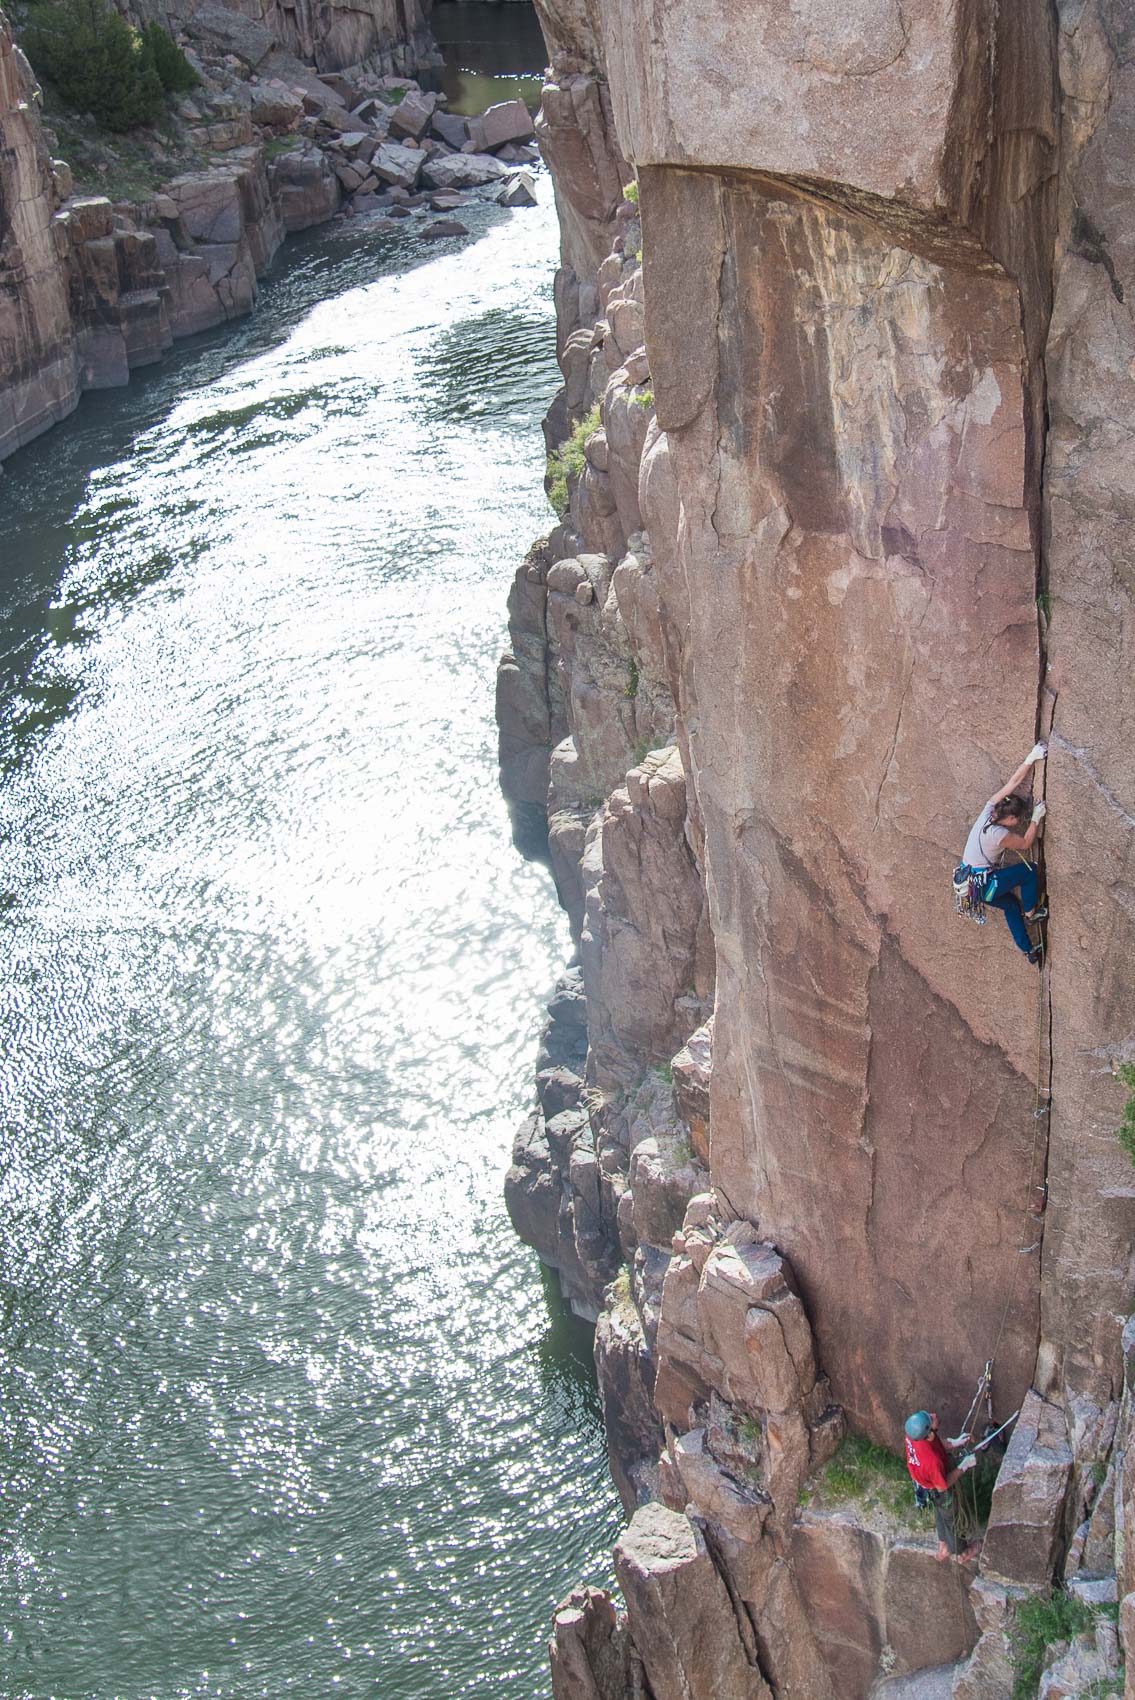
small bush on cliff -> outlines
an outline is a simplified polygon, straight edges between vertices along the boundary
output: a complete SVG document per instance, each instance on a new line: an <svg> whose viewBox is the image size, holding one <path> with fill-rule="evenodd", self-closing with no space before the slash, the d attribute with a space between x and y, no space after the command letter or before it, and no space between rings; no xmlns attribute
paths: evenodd
<svg viewBox="0 0 1135 1700"><path fill-rule="evenodd" d="M201 79L181 49L166 30L159 23L151 22L142 30L142 54L148 57L157 73L164 90L173 93L187 92L199 86Z"/></svg>
<svg viewBox="0 0 1135 1700"><path fill-rule="evenodd" d="M1128 1089L1130 1094L1124 1110L1123 1117L1117 1136L1120 1144L1133 1163L1135 1163L1135 1064L1120 1064L1116 1071L1119 1078Z"/></svg>
<svg viewBox="0 0 1135 1700"><path fill-rule="evenodd" d="M1088 1605L1057 1588L1049 1598L1035 1596L1025 1600L1016 1608L1011 1636L1014 1673L1013 1700L1035 1700L1048 1646L1058 1641L1067 1640L1092 1627L1093 1615Z"/></svg>
<svg viewBox="0 0 1135 1700"><path fill-rule="evenodd" d="M89 113L110 130L125 131L154 121L164 109L162 81L143 42L107 0L56 0L31 7L23 43L37 72L50 79L69 106L80 112Z"/></svg>
<svg viewBox="0 0 1135 1700"><path fill-rule="evenodd" d="M570 480L577 479L582 473L586 461L585 446L587 439L601 428L601 415L598 404L588 415L577 423L566 441L548 457L546 485L550 502L559 518L563 518L567 511L570 497Z"/></svg>

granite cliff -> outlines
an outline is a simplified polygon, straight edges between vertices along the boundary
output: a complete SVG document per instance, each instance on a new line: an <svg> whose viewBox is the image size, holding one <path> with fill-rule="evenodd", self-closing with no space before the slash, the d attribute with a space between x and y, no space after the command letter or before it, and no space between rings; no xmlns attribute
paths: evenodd
<svg viewBox="0 0 1135 1700"><path fill-rule="evenodd" d="M437 60L418 0L360 0L359 7L261 7L254 16L219 4L160 11L159 21L176 31L200 82L171 105L160 128L135 133L125 144L78 116L70 135L88 151L88 182L78 189L70 163L52 156L60 140L41 115L41 91L4 15L0 12L0 460L73 411L83 391L126 383L132 369L158 360L173 341L243 315L255 305L259 281L287 233L357 212L394 220L456 210L472 193L496 196L509 206L534 204L531 180L519 167L535 159L530 116L520 100L505 101L470 122L447 111L445 99L402 73ZM100 193L101 175L121 161L116 142L128 152L130 195ZM431 238L466 233L453 219L407 226Z"/></svg>
<svg viewBox="0 0 1135 1700"><path fill-rule="evenodd" d="M551 63L541 127L564 231L556 298L563 388L545 427L563 483L561 522L518 571L498 689L503 785L527 834L540 816L579 955L551 1007L538 1073L539 1107L520 1132L507 1189L514 1220L597 1324L597 1353L614 1471L632 1520L615 1558L627 1611L582 1591L557 1613L552 1660L556 1697L896 1695L927 1670L957 1696L1008 1695L1014 1602L1059 1580L1097 1602L1132 1582L1122 1531L1135 1465L1127 1440L1135 1175L1115 1136L1128 1094L1115 1069L1135 1056L1133 654L1132 499L1135 18L1122 0L962 0L940 7L887 0L713 0L698 9L541 0ZM997 1477L978 1571L938 1566L925 1535L823 1489L845 1431L893 1450L905 1412L922 1404L960 1423L987 1358L998 1417L1022 1411ZM1043 974L1016 954L999 921L982 933L954 919L948 882L971 818L1039 735L1049 738L1045 863L1053 913ZM1102 1628L1082 1656L1103 1681L1121 1653Z"/></svg>

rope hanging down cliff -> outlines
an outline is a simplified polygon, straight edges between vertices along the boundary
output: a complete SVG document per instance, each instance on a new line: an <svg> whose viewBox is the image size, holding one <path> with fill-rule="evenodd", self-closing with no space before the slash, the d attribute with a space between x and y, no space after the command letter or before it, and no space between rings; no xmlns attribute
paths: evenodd
<svg viewBox="0 0 1135 1700"><path fill-rule="evenodd" d="M992 1376L1010 1312L1015 1301L1021 1260L1040 1249L1042 1237L1037 1219L1044 1215L1045 1162L1042 1158L1039 1179L1037 1172L1038 1153L1047 1151L1047 1121L1051 1106L1050 1084L1045 1062L1049 995L1046 939L1042 936L1040 942L1030 949L1030 960L1035 949L1040 968L1040 981L1037 994L1035 1083L1030 1160L1021 1227L993 1348L977 1387L977 1392L963 1428L968 1430L984 1393L987 1406L987 1427L993 1428ZM1033 811L1034 826L1045 817L1046 764L1047 746L1042 742L1035 746L1023 768L1032 765L1039 770L1040 799ZM1048 912L1037 903L1033 919L1044 919ZM998 1435L1015 1419L1015 1414L994 1431ZM1032 1244L1026 1243L1031 1224L1037 1229ZM1010 784L1019 783L1023 773L1019 768ZM989 1432L981 1444L986 1446L995 1434Z"/></svg>

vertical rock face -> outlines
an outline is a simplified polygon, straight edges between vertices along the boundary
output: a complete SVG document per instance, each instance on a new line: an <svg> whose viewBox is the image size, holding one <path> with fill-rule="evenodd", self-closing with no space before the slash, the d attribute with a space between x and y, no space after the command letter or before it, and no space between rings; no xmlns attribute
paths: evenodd
<svg viewBox="0 0 1135 1700"><path fill-rule="evenodd" d="M1060 48L1065 154L1055 296L1046 361L1051 425L1046 466L1045 597L1049 615L1047 688L1052 706L1054 760L1050 763L1048 873L1053 910L1052 1033L1053 1104L1049 1171L1050 1203L1044 1253L1042 1370L1047 1388L1071 1387L1100 1403L1115 1395L1119 1382L1118 1326L1131 1305L1133 1170L1113 1138L1127 1092L1113 1076L1114 1062L1135 1059L1132 962L1135 953L1135 704L1127 685L1135 665L1134 570L1131 545L1135 476L1130 447L1135 421L1135 229L1130 188L1135 152L1135 53L1129 8L1115 0L1091 0L1084 6L1061 6Z"/></svg>
<svg viewBox="0 0 1135 1700"><path fill-rule="evenodd" d="M52 224L57 201L51 166L33 103L34 79L25 58L15 45L6 19L0 12L0 460L77 406L79 385L66 282Z"/></svg>
<svg viewBox="0 0 1135 1700"><path fill-rule="evenodd" d="M1135 1061L1132 549L1135 42L1127 0L914 1L712 0L697 9L543 0L554 78L543 142L556 176L567 263L556 288L564 390L548 419L550 447L580 421L583 455L541 573L543 630L516 629L516 737L506 753L536 799L546 760L553 860L584 954L591 1084L630 1096L589 1118L630 1274L612 1289L599 1339L613 1447L627 1505L650 1490L648 1397L666 1427L656 1491L692 1523L725 1587L748 1666L784 1700L867 1695L882 1678L956 1666L957 1696L1008 1696L1017 1603L1061 1573L1087 1600L1134 1593L1125 1532L1135 1511L1121 1332L1132 1303L1135 1172L1114 1138L1127 1094L1115 1065ZM904 1413L921 1404L959 1419L989 1355L998 1417L1023 1406L997 1485L981 1572L970 1590L922 1544L853 1513L798 1513L800 1490L849 1427L893 1448ZM948 883L972 819L1040 734L1048 736L1050 950L1041 975L1016 952L998 916L982 934L954 920ZM684 791L684 830L637 849L651 786L621 784L633 726L609 659L628 655L658 693L657 733ZM680 1040L670 1103L646 1102L633 1081ZM580 618L557 595L606 611L626 560L643 568L640 602ZM704 1181L675 1227L674 1132ZM671 1606L634 1607L626 1626L643 1662ZM675 985L692 961L697 1024L667 1028ZM603 169L626 158L637 173L631 200L612 207ZM1082 1657L1112 1672L1115 1652L1103 1630ZM688 921L668 933L667 902Z"/></svg>
<svg viewBox="0 0 1135 1700"><path fill-rule="evenodd" d="M943 930L946 880L967 824L959 798L983 800L996 786L995 752L1029 747L1038 675L1035 572L1019 296L1002 274L959 241L962 264L951 269L938 243L911 253L876 223L782 187L699 173L653 170L641 174L649 354L654 392L684 522L662 578L666 606L682 609L681 701L705 839L718 967L710 1171L721 1196L789 1251L813 1309L825 1364L853 1422L883 1441L904 1405L944 1403L974 1373L974 1341L996 1337L1005 1287L1015 1272L1028 1186L1036 984L1015 965L974 956L987 941ZM1008 1400L1029 1385L1036 1337L1036 1260L1019 1275L1000 1365ZM989 679L1018 681L994 729L974 709L990 698ZM648 497L647 528L661 529Z"/></svg>
<svg viewBox="0 0 1135 1700"><path fill-rule="evenodd" d="M231 13L233 31L257 27L265 33L265 53L275 44L325 73L369 62L378 72L411 74L420 66L437 60L429 26L430 0L312 0L239 0L141 0L131 10L142 16L193 29L198 20L213 30L218 14Z"/></svg>
<svg viewBox="0 0 1135 1700"><path fill-rule="evenodd" d="M286 233L334 216L347 190L380 186L365 164L394 120L383 102L360 100L363 86L381 87L384 75L437 62L427 25L428 0L359 0L359 5L262 3L153 5L142 0L130 20L152 17L187 36L206 74L167 138L189 162L208 155L209 165L172 178L151 199L113 204L104 196L75 196L69 166L48 156L38 110L41 98L33 73L0 12L0 460L73 410L83 390L125 383L131 369L158 359L174 337L191 334L252 310L260 278ZM416 93L401 106L405 133L428 126L437 97ZM267 163L263 141L300 128L291 146ZM359 143L371 150L360 165L344 148ZM331 73L344 64L354 68L359 84ZM415 148L410 176L416 180L424 154ZM360 103L349 114L339 98ZM400 163L412 150L394 148Z"/></svg>

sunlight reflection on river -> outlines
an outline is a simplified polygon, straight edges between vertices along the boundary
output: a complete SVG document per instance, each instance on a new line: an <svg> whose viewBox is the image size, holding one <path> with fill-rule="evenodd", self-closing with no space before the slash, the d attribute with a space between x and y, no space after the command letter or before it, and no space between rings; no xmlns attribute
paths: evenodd
<svg viewBox="0 0 1135 1700"><path fill-rule="evenodd" d="M547 188L536 213L473 209L474 242L442 255L358 227L297 242L248 325L199 342L119 395L88 398L76 420L13 460L1 486L0 862L9 968L0 997L4 1107L1 1396L6 1538L0 1565L3 1694L72 1697L356 1695L435 1700L470 1694L525 1700L548 1692L544 1643L551 1606L579 1576L603 1577L618 1516L604 1461L586 1333L546 1297L534 1258L513 1239L500 1196L513 1125L528 1101L538 1012L568 945L547 875L515 857L496 786L491 698L509 576L529 540L547 525L538 419L556 383L550 288L556 233Z"/></svg>

